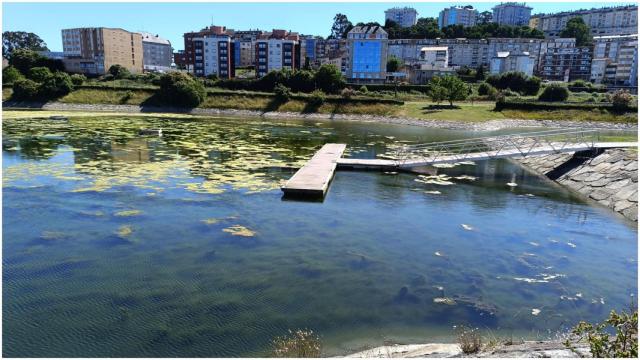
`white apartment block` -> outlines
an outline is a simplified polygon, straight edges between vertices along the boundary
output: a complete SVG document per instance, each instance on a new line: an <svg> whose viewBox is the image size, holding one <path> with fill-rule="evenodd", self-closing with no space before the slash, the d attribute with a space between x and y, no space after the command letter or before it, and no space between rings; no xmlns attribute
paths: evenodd
<svg viewBox="0 0 640 360"><path fill-rule="evenodd" d="M504 51L497 52L495 56L491 58L490 69L490 74L498 74L508 72L521 72L529 76L532 76L534 71L534 59L528 52L516 50L516 51Z"/></svg>
<svg viewBox="0 0 640 360"><path fill-rule="evenodd" d="M234 76L233 53L232 41L228 35L208 35L201 37L193 37L195 59L194 68L194 74L197 76L204 76L215 75L221 78L230 78Z"/></svg>
<svg viewBox="0 0 640 360"><path fill-rule="evenodd" d="M411 27L417 23L417 17L418 13L414 8L406 7L401 8L399 7L395 7L389 9L385 11L385 20L391 20L395 22L402 27Z"/></svg>
<svg viewBox="0 0 640 360"><path fill-rule="evenodd" d="M173 53L173 49L169 41L156 35L150 33L142 32L143 58L144 71L167 71L171 69Z"/></svg>
<svg viewBox="0 0 640 360"><path fill-rule="evenodd" d="M299 68L299 60L297 58L299 51L299 42L296 40L282 39L261 39L256 41L255 45L256 63L256 73L259 78L274 70L289 69L291 70Z"/></svg>
<svg viewBox="0 0 640 360"><path fill-rule="evenodd" d="M444 46L440 46L436 47L425 47L421 48L420 52L419 63L423 69L426 67L434 69L440 69L448 67L448 47Z"/></svg>
<svg viewBox="0 0 640 360"><path fill-rule="evenodd" d="M625 6L612 7L547 14L536 14L531 18L530 26L544 32L545 36L553 38L558 37L561 31L565 28L568 21L572 18L577 17L581 17L590 28L593 36L637 34L638 20L638 5L629 5Z"/></svg>
<svg viewBox="0 0 640 360"><path fill-rule="evenodd" d="M593 59L591 66L591 76L590 80L595 83L599 83L618 85L637 86L637 68L638 46L638 34L632 35L618 35L594 37Z"/></svg>
<svg viewBox="0 0 640 360"><path fill-rule="evenodd" d="M525 26L529 24L532 8L523 3L509 2L497 5L492 8L493 12L492 21L501 25L520 26Z"/></svg>
<svg viewBox="0 0 640 360"><path fill-rule="evenodd" d="M439 29L450 25L461 25L465 27L470 27L476 25L477 21L478 11L468 4L467 6L452 6L448 8L443 9L439 14L438 21Z"/></svg>

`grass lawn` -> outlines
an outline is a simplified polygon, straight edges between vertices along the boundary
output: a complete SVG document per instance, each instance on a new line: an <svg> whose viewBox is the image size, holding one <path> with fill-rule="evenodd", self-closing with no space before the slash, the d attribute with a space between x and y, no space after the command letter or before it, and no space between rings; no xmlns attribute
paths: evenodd
<svg viewBox="0 0 640 360"><path fill-rule="evenodd" d="M470 102L454 103L455 108L448 108L448 104L441 104L439 107L437 104L426 101L418 102L407 102L399 109L395 115L430 120L463 121L471 122L486 121L505 118L504 113L493 111L495 104L492 102L477 102L472 105Z"/></svg>
<svg viewBox="0 0 640 360"><path fill-rule="evenodd" d="M128 90L78 89L59 99L58 101L64 103L100 104L116 104L139 105L153 95L153 91L137 90L132 91Z"/></svg>

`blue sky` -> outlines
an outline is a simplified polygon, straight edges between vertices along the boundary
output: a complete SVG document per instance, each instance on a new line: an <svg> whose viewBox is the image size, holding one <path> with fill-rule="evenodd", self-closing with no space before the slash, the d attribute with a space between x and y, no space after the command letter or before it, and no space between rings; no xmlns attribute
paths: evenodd
<svg viewBox="0 0 640 360"><path fill-rule="evenodd" d="M455 4L472 5L481 11L488 10L499 2L453 2L406 3L246 3L11 3L3 2L3 31L25 31L37 33L47 44L51 51L62 51L60 29L78 27L118 27L133 31L146 31L157 34L170 40L176 50L183 49L182 33L198 30L211 24L222 25L235 29L256 29L269 30L275 28L290 30L302 33L325 36L329 35L334 15L339 12L346 14L352 23L373 21L384 22L384 10L393 6L411 6L417 9L420 17L436 17L442 8ZM544 12L554 12L574 9L629 4L629 2L528 2L534 8L533 13Z"/></svg>

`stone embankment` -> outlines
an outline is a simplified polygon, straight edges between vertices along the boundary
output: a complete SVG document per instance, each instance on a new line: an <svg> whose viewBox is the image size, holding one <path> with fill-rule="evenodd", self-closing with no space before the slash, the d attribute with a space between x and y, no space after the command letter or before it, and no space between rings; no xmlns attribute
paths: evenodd
<svg viewBox="0 0 640 360"><path fill-rule="evenodd" d="M589 151L585 152L532 156L515 160L521 164L537 172L542 174L596 202L615 211L631 221L638 221L638 156L637 149L609 149L596 155Z"/></svg>
<svg viewBox="0 0 640 360"><path fill-rule="evenodd" d="M618 130L637 130L637 123L615 123L562 120L564 121L542 120L503 119L479 122L459 120L452 121L421 119L406 117L351 114L335 114L313 113L308 114L292 112L266 112L246 110L199 108L189 109L128 105L88 104L77 104L54 102L38 104L23 102L4 101L2 109L14 109L23 108L56 111L86 111L136 113L174 113L189 114L201 116L248 117L255 117L285 119L303 119L321 121L351 121L418 126L432 128L478 131L493 131L510 128L528 127L553 128L584 128Z"/></svg>
<svg viewBox="0 0 640 360"><path fill-rule="evenodd" d="M465 355L457 344L427 344L397 345L383 346L349 355L346 357L361 358L383 358L400 357L407 358L426 357L449 358L461 357L500 358L566 358L591 357L588 344L579 344L575 345L575 352L565 347L561 341L526 341L518 344L506 345L500 345L471 354Z"/></svg>

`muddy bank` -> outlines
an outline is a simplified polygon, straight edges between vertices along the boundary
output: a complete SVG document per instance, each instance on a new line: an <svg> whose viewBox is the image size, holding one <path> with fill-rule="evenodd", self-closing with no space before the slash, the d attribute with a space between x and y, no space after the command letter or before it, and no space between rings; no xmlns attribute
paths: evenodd
<svg viewBox="0 0 640 360"><path fill-rule="evenodd" d="M545 155L514 159L519 163L533 170L606 207L632 221L638 221L638 152L630 149L608 149L596 154L590 151L575 153L568 153Z"/></svg>
<svg viewBox="0 0 640 360"><path fill-rule="evenodd" d="M576 346L577 353L566 348L561 341L527 341L516 344L508 345L499 345L492 348L483 350L478 353L465 355L457 344L443 344L439 343L431 344L394 345L378 347L349 355L346 357L361 358L381 358L402 357L406 358L427 357L447 358L462 357L512 358L566 358L591 357L588 344L580 344Z"/></svg>
<svg viewBox="0 0 640 360"><path fill-rule="evenodd" d="M591 128L595 129L626 130L637 130L637 123L616 123L577 121L528 120L506 119L477 122L460 120L456 121L430 120L402 117L367 115L337 114L308 114L288 112L265 112L245 110L221 109L206 109L202 108L188 109L165 107L157 107L130 105L82 104L74 104L55 102L40 104L7 101L3 103L3 109L16 109L21 108L66 111L98 111L133 113L175 113L208 116L276 118L307 119L317 121L329 121L333 120L383 123L418 126L433 128L453 129L479 131L493 131L507 128L532 127Z"/></svg>

